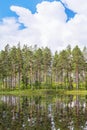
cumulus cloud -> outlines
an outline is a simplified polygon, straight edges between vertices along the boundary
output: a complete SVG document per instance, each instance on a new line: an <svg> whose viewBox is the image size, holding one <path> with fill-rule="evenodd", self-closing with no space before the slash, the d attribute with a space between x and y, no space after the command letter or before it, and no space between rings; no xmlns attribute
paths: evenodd
<svg viewBox="0 0 87 130"><path fill-rule="evenodd" d="M0 24L0 43L2 43L1 48L5 46L4 45L8 43L12 45L16 44L20 41L21 44L35 45L36 44L41 47L42 46L46 46L50 47L53 52L56 50L59 50L64 49L69 43L73 47L77 44L81 46L82 48L85 44L86 45L87 38L86 33L87 35L87 25L86 27L87 21L87 4L86 0L84 0L84 2L81 1L83 0L71 0L69 3L69 0L62 0L62 2L66 4L66 6L76 12L78 12L77 13L73 19L70 19L70 21L66 22L67 18L67 16L65 12L65 9L61 3L56 1L52 2L47 2L45 1L37 5L35 14L32 14L30 10L22 7L15 6L11 6L11 11L14 11L18 16L18 18L4 18ZM20 30L21 23L26 27ZM84 5L83 8L82 6L81 8L82 4Z"/></svg>
<svg viewBox="0 0 87 130"><path fill-rule="evenodd" d="M67 0L62 0L62 2L66 4L67 8L68 7L76 12L78 12L80 14L87 14L87 1L85 0L84 1L83 3L83 0L69 0L71 1Z"/></svg>
<svg viewBox="0 0 87 130"><path fill-rule="evenodd" d="M17 37L18 31L20 24L18 23L17 22L15 18L4 18L0 23L0 49L3 49L5 45L10 43L13 44L14 42L14 44L18 42Z"/></svg>
<svg viewBox="0 0 87 130"><path fill-rule="evenodd" d="M86 43L87 41L87 35L86 37L87 31L87 1L85 0L84 1L83 3L83 0L69 0L71 1L67 0L62 0L62 1L67 7L71 9L75 12L76 12L76 14L74 18L72 19L66 24L68 29L69 29L70 33L71 33L70 37L71 41L71 45L73 42L74 47L77 43L80 47L83 47L87 45Z"/></svg>

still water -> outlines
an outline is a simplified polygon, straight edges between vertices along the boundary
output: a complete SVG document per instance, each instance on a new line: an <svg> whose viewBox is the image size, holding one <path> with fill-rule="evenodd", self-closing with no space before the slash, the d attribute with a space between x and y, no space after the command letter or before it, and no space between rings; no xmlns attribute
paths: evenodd
<svg viewBox="0 0 87 130"><path fill-rule="evenodd" d="M68 95L70 96L60 95L47 95L47 94L43 96L35 96L29 97L25 96L21 97L11 96L0 96L0 130L87 130L87 96L76 96Z"/></svg>

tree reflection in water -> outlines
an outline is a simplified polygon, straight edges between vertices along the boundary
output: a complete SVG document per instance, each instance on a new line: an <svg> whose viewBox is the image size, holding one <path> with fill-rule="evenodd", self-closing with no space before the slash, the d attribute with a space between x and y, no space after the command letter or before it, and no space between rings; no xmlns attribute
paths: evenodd
<svg viewBox="0 0 87 130"><path fill-rule="evenodd" d="M80 96L71 96L73 95L67 96L52 96L46 95L46 97L36 96L28 97L22 96L24 97L6 96L1 96L0 99L0 130L87 130L87 96L82 97Z"/></svg>

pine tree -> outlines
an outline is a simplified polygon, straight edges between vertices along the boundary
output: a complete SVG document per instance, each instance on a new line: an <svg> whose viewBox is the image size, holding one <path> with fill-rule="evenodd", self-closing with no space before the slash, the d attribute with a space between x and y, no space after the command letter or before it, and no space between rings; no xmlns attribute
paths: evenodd
<svg viewBox="0 0 87 130"><path fill-rule="evenodd" d="M82 69L83 71L84 60L83 55L79 47L77 46L76 45L72 52L73 60L73 69L75 72L75 76L76 88L79 89L79 80L80 76L79 76ZM74 78L74 77L73 76L73 78Z"/></svg>

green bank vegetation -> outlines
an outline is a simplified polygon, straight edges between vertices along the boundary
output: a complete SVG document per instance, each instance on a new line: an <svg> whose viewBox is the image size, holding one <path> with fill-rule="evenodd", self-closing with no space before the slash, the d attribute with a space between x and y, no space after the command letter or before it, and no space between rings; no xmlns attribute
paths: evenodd
<svg viewBox="0 0 87 130"><path fill-rule="evenodd" d="M39 89L43 91L43 89L48 89L46 90L53 89L65 91L63 90L87 90L87 49L85 46L83 50L82 50L76 45L72 50L70 45L68 45L66 49L59 52L56 51L53 55L51 51L48 47L42 48L38 48L37 46L31 47L33 46L28 47L27 45L24 45L22 49L20 46L20 42L17 47L15 46L11 47L8 45L6 45L4 49L0 51L0 93L9 91L10 90L15 90L14 93L22 92L33 91L33 92L37 90L39 91Z"/></svg>
<svg viewBox="0 0 87 130"><path fill-rule="evenodd" d="M38 96L45 96L50 94L51 95L59 94L60 95L67 94L63 91L65 90L56 90L55 92L55 89L49 89L51 90L47 89L37 89L39 90L35 89L35 90L28 89L22 90L17 89L13 90L9 90L11 91L7 90L2 90L0 91L0 95L10 95L23 96L33 96L31 95Z"/></svg>

